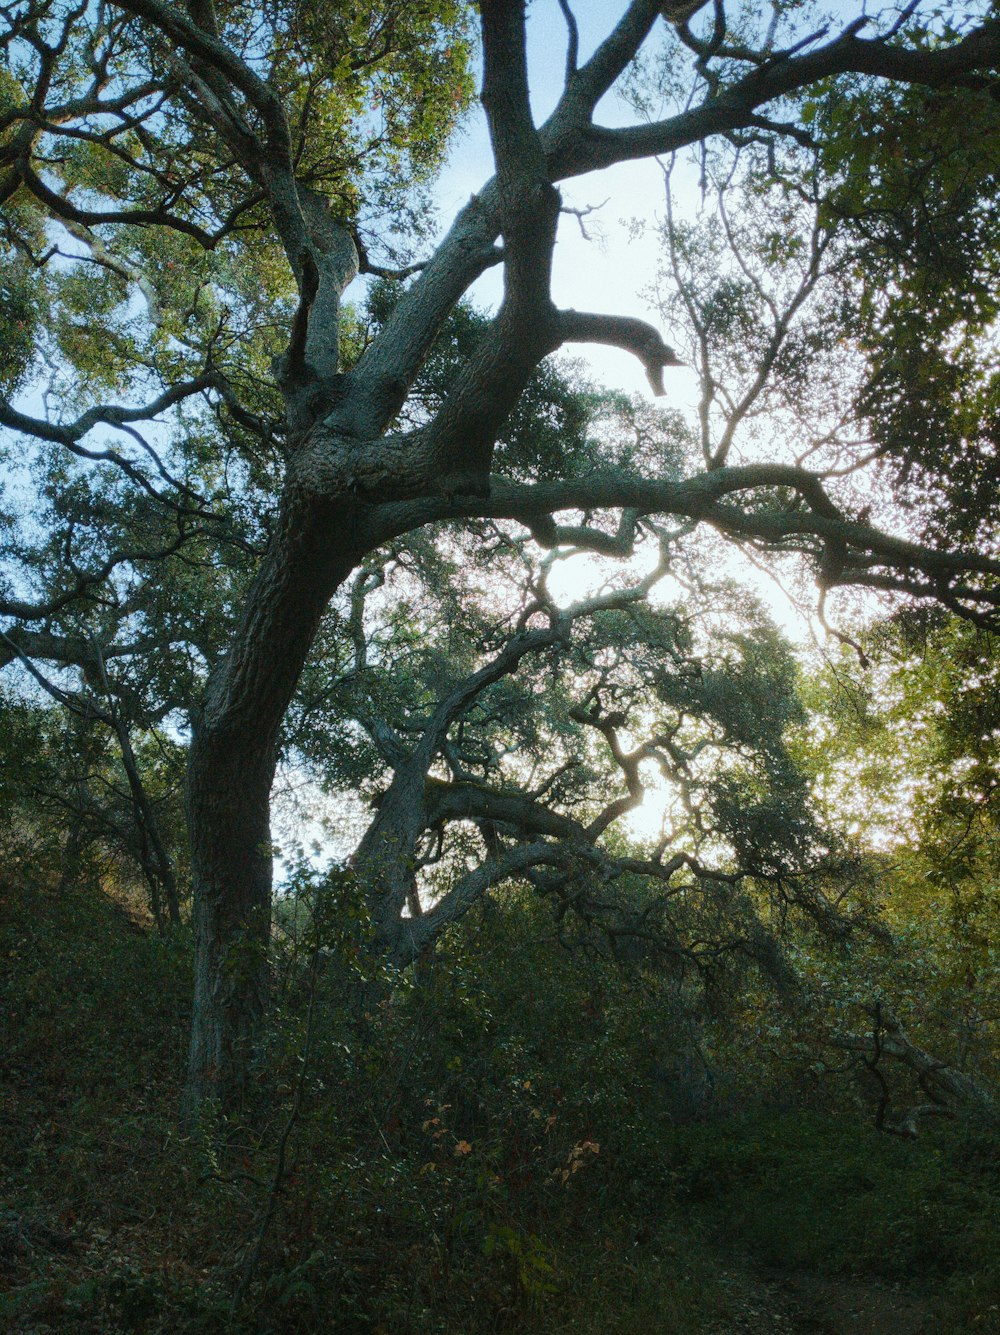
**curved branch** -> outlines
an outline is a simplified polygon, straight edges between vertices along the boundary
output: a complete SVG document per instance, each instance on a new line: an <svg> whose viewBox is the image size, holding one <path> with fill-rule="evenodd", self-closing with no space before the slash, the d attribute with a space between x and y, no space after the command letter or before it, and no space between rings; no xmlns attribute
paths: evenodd
<svg viewBox="0 0 1000 1335"><path fill-rule="evenodd" d="M206 250L212 250L220 238L199 225L170 212L168 206L152 209L100 210L79 207L46 185L30 165L26 158L22 158L13 169L17 181L21 181L29 191L59 219L88 227L103 224L113 224L163 226L190 236Z"/></svg>
<svg viewBox="0 0 1000 1335"><path fill-rule="evenodd" d="M568 102L557 109L546 128L553 179L586 173L626 161L670 153L714 135L725 134L752 125L760 107L809 85L840 74L852 73L933 87L949 84L981 83L1000 63L1000 20L991 18L952 46L918 50L888 43L885 38L865 39L857 37L858 22L850 25L833 40L814 50L799 54L777 53L736 82L711 93L702 103L665 120L613 130L580 122L576 117L579 110ZM637 44L629 51L628 60L639 50Z"/></svg>
<svg viewBox="0 0 1000 1335"><path fill-rule="evenodd" d="M488 859L456 881L448 892L420 917L401 919L392 951L392 962L398 967L404 967L416 959L425 948L433 942L446 926L458 920L491 888L526 870L545 865L564 865L569 855L566 847L538 840Z"/></svg>
<svg viewBox="0 0 1000 1335"><path fill-rule="evenodd" d="M444 496L380 506L373 517L375 527L389 538L439 518L477 517L512 518L533 529L561 510L633 509L638 515L671 514L710 524L726 537L753 538L777 548L808 539L805 550L819 556L827 545L853 553L854 565L841 561L839 569L826 572L827 583L865 583L870 568L874 587L879 566L918 571L941 582L940 593L947 595L950 581L977 574L1000 580L1000 561L974 552L939 551L846 518L824 490L822 475L791 465L753 464L723 467L682 480L652 479L609 472L572 480L520 485L498 477L491 484L489 495ZM725 502L729 497L778 488L790 490L802 498L805 508L742 509ZM962 587L961 595L991 607L1000 607L1000 584Z"/></svg>
<svg viewBox="0 0 1000 1335"><path fill-rule="evenodd" d="M656 396L661 397L666 393L663 377L663 367L684 365L672 348L665 344L657 330L645 321L630 317L565 310L559 312L556 333L560 343L573 342L596 343L618 347L633 354L643 363L651 388Z"/></svg>

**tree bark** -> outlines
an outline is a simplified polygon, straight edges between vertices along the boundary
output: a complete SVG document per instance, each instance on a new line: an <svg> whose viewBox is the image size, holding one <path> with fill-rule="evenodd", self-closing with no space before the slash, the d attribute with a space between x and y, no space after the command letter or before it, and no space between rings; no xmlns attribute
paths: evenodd
<svg viewBox="0 0 1000 1335"><path fill-rule="evenodd" d="M251 1058L266 1008L270 987L269 952L271 928L272 854L269 801L279 750L281 724L329 598L364 553L358 508L307 505L286 496L276 533L253 584L229 652L210 679L204 700L194 718L188 770L187 809L193 876L195 951L195 985L185 1115L192 1118L207 1100L229 1111L238 1110L245 1101Z"/></svg>
<svg viewBox="0 0 1000 1335"><path fill-rule="evenodd" d="M266 1005L268 989L268 952L271 918L271 866L269 796L274 769L274 750L253 739L203 733L195 735L189 759L188 810L193 879L193 919L195 938L195 973L191 1039L185 1113L192 1117L207 1099L229 1110L243 1104L250 1057Z"/></svg>

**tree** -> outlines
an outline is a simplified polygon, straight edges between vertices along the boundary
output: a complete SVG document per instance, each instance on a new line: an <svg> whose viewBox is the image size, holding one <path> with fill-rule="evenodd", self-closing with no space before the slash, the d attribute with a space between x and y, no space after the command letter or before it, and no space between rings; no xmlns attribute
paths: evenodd
<svg viewBox="0 0 1000 1335"><path fill-rule="evenodd" d="M875 893L884 906L880 916L898 944L860 986L850 967L843 971L844 990L862 998L869 1008L880 1001L961 1073L988 1086L995 1083L996 974L990 962L996 937L996 742L997 672L995 635L945 614L938 608L904 608L870 630L863 640L873 666L864 673L847 652L813 683L822 760L819 772L824 803L848 812L869 846Z"/></svg>
<svg viewBox="0 0 1000 1335"><path fill-rule="evenodd" d="M873 272L860 243L834 247L833 232L879 209L860 187L847 203L829 184L857 186L850 111L881 97L905 141L938 89L992 125L1000 24L990 13L920 16L919 4L810 31L782 4L764 22L712 8L631 0L594 53L581 61L577 23L568 3L565 89L549 119L536 127L529 106L523 2L482 0L483 93L496 173L461 211L369 339L340 303L358 269L398 273L406 208L431 173L466 95L467 13L455 3L326 5L309 18L296 7L124 0L102 5L6 4L1 197L6 203L3 301L11 328L0 420L11 432L120 475L85 524L60 498L89 487L65 464L51 466L45 484L64 550L33 597L12 585L0 605L23 652L72 662L71 645L18 641L62 611L112 607L122 628L150 625L138 595L149 571L183 571L190 556L216 602L202 692L192 704L187 799L196 940L196 986L190 1076L192 1097L237 1098L266 997L272 862L268 803L286 717L338 590L348 636L384 575L384 551L399 565L427 526L447 522L516 563L533 544L556 556L566 547L619 556L654 541L668 564L681 537L707 530L763 550L809 554L826 589L851 584L934 596L981 617L1000 602L997 561L945 536L925 543L876 529L837 480L846 463L795 448L734 463L733 430L714 435L713 414L750 422L776 370L787 389L849 324L848 313L794 347L789 335L808 290L777 305L752 272L688 311L703 357L702 462L693 473L670 467L653 432L646 451L571 450L557 469L505 462L502 435L544 359L569 342L608 342L637 355L658 395L677 356L652 326L632 318L556 308L549 291L562 182L626 160L722 143L751 156L739 199L763 198L766 175L787 203L769 267L784 272L781 229L796 234L795 205L821 210L804 270L862 281ZM433 696L414 735L400 737L376 711L366 725L392 777L356 855L380 935L392 952L510 876L551 884L581 862L589 874L786 878L817 843L804 808L789 822L778 812L797 792L780 740L787 691L780 651L746 641L700 678L675 617L641 609L652 575L564 609L547 592L542 561L514 628ZM471 766L455 739L469 713L528 662L572 652L574 625L587 622L589 644L610 638L609 658L583 662L600 683L568 710L578 734L600 738L629 795L584 818L538 801L559 787L514 792L516 773L483 796L489 758ZM669 754L670 733L627 751L615 678L626 642L642 647L634 675L682 720L716 718L720 734L755 759L725 775L710 804L737 857L728 870L699 859L682 840L636 867L597 840L637 793L639 761ZM429 914L402 917L423 840L459 801L481 840L473 864ZM440 398L414 393L469 284L493 265L503 265L504 297ZM599 101L660 40L666 111L611 130L594 120ZM890 384L875 355L898 312L869 287L854 334L863 389ZM710 354L718 339L757 363L748 395L727 402L711 384ZM112 492L134 508L126 545L107 545L99 526ZM889 392L847 405L836 440L895 403ZM198 639L177 622L157 625L163 648ZM976 172L963 218L976 212L990 180ZM645 652L676 664L668 682L640 662ZM741 717L725 701L733 694L757 704ZM759 343L761 305L770 312L771 334ZM38 407L40 367L54 368ZM358 635L356 677L367 671Z"/></svg>

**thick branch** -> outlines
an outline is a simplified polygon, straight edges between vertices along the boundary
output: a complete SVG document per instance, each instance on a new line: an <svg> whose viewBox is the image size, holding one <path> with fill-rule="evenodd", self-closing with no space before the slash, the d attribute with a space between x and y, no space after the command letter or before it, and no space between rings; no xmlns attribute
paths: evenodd
<svg viewBox="0 0 1000 1335"><path fill-rule="evenodd" d="M758 108L819 81L841 74L853 73L934 87L965 82L1000 65L1000 20L990 19L953 46L913 50L878 39L861 39L856 34L857 23L823 47L791 57L777 56L691 109L665 120L618 129L590 126L576 137L564 132L551 147L550 165L555 179L597 170L623 161L668 154L713 135L726 134L752 124ZM557 110L552 123L555 129L560 114Z"/></svg>
<svg viewBox="0 0 1000 1335"><path fill-rule="evenodd" d="M425 817L426 828L432 827L440 821L459 820L482 820L512 828L520 833L583 842L586 838L586 830L580 822L551 809L522 792L514 790L500 790L467 781L450 783L430 778L426 788L427 807Z"/></svg>
<svg viewBox="0 0 1000 1335"><path fill-rule="evenodd" d="M0 648L0 670L23 656L67 666L77 666L89 671L100 671L100 665L90 638L80 635L59 635L46 631L31 631L18 627L6 630ZM102 659L133 657L166 651L179 641L153 636L126 643L109 645L102 650ZM0 603L0 613L6 609Z"/></svg>
<svg viewBox="0 0 1000 1335"><path fill-rule="evenodd" d="M824 490L821 476L790 465L753 464L720 468L681 481L605 473L568 481L522 485L498 478L492 481L489 496L443 496L422 501L381 507L375 522L389 538L438 518L485 517L518 519L532 529L558 511L630 508L640 515L672 514L711 524L724 536L756 539L778 548L795 540L812 540L811 552L818 556L828 544L850 550L854 564L824 574L829 585L843 580L863 585L868 570L875 574L879 567L918 570L941 582L941 592L946 594L951 580L976 575L1000 578L1000 561L976 553L938 551L845 518ZM783 487L799 494L806 506L799 508L740 508L724 501L739 494ZM964 587L961 594L991 607L1000 606L1000 586L986 582L980 587Z"/></svg>
<svg viewBox="0 0 1000 1335"><path fill-rule="evenodd" d="M598 102L624 71L648 36L663 7L659 0L632 0L619 23L586 63L567 82L567 88L552 120L559 122L570 120L578 125L589 120Z"/></svg>
<svg viewBox="0 0 1000 1335"><path fill-rule="evenodd" d="M563 865L568 855L565 847L539 840L516 848L486 861L456 881L449 891L429 910L419 917L401 920L392 955L396 967L403 967L414 960L451 923L456 921L465 913L492 887L528 869L544 865Z"/></svg>
<svg viewBox="0 0 1000 1335"><path fill-rule="evenodd" d="M513 673L525 656L556 644L566 631L561 626L523 632L513 638L493 660L458 684L435 708L412 755L397 768L389 788L382 799L377 816L366 833L355 856L355 866L366 885L378 926L385 939L391 941L399 929L399 917L410 889L411 875L409 868L418 837L427 824L425 796L427 777L452 725L490 685Z"/></svg>
<svg viewBox="0 0 1000 1335"><path fill-rule="evenodd" d="M876 1031L879 1054L890 1057L908 1067L918 1076L960 1104L975 1106L985 1111L995 1110L995 1100L992 1094L967 1075L955 1069L912 1042L905 1033L899 1021L883 1007L879 1007L876 1017ZM831 1039L832 1045L843 1050L871 1054L873 1043L872 1037L838 1034Z"/></svg>
<svg viewBox="0 0 1000 1335"><path fill-rule="evenodd" d="M637 318L566 310L559 313L557 331L560 343L573 342L598 343L622 348L636 356L644 365L649 383L655 395L662 396L666 393L663 377L663 367L684 365L671 347L665 344L658 332L653 326Z"/></svg>

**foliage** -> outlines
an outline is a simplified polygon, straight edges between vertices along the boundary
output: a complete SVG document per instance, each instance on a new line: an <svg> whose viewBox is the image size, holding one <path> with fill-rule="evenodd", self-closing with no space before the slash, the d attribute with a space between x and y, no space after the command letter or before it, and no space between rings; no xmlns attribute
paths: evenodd
<svg viewBox="0 0 1000 1335"><path fill-rule="evenodd" d="M872 628L865 639L874 661L863 674L847 652L809 687L816 712L814 741L822 757L818 778L823 800L849 815L862 840L875 848L870 860L874 897L886 926L897 936L897 950L884 964L872 991L892 998L933 1050L991 1082L996 1078L996 951L995 690L996 662L994 638L951 618L906 612ZM845 992L857 991L859 978L872 968L864 954L850 965Z"/></svg>
<svg viewBox="0 0 1000 1335"><path fill-rule="evenodd" d="M828 181L824 209L858 239L854 260L863 289L853 322L873 369L860 404L898 479L906 483L909 503L933 510L934 532L981 537L995 517L993 478L996 449L997 390L993 330L996 315L995 274L1000 241L994 212L984 204L996 187L1000 162L996 154L998 103L985 89L875 90L865 83L852 91L836 90L815 104L817 118L829 122L822 162ZM942 457L948 457L947 479L939 477Z"/></svg>
<svg viewBox="0 0 1000 1335"><path fill-rule="evenodd" d="M185 952L138 927L115 903L83 891L73 899L22 881L5 887L1 925L4 959L16 953L22 982L4 990L4 1182L0 1234L4 1314L13 1329L220 1331L230 1329L625 1331L637 1315L689 1335L733 1324L748 1306L786 1308L745 1266L762 1265L852 1282L861 1303L864 1283L900 1282L919 1295L940 1331L990 1330L998 1281L993 1244L1000 1193L991 1135L972 1126L907 1142L876 1135L840 1093L790 1095L788 1083L748 1049L735 1069L732 1022L723 1011L698 1021L696 981L649 961L639 970L603 957L599 935L553 954L551 915L535 902L484 904L423 963L410 988L350 1020L339 1006L332 973L319 974L313 1047L276 1218L239 1308L231 1307L241 1265L268 1199L277 1137L300 1074L312 929L287 937L285 1003L257 1089L263 1121L178 1135L174 1121L188 985ZM328 965L358 960L346 936ZM299 893L314 904L315 881L302 874Z"/></svg>
<svg viewBox="0 0 1000 1335"><path fill-rule="evenodd" d="M7 1316L75 1328L414 1330L623 1328L625 1318L692 1332L732 1312L717 1249L920 1283L946 1262L963 1269L939 1294L942 1329L985 1328L998 1275L986 1244L999 1196L992 1170L970 1179L960 1155L983 1146L967 1129L904 1147L863 1129L920 1092L946 1112L934 1074L993 1084L996 1054L996 526L996 14L877 7L840 31L808 31L798 5L757 12L638 4L582 65L570 11L566 89L544 126L531 120L521 5L482 0L484 95L497 171L429 257L429 184L470 96L471 10L450 1L312 7L120 0L95 8L41 0L2 10L0 283L0 422L22 441L0 519L1 851L35 868L6 904L11 1079L38 1090L18 1122L4 1253L14 1278ZM565 178L653 153L665 161L667 201L656 297L697 391L689 412L601 391L553 353L570 341L608 342L636 354L657 394L682 360L645 321L556 308L549 282ZM729 566L734 554L816 575L823 622L839 589L862 587L910 599L858 654L812 677ZM285 897L273 906L269 796L280 764L286 784L314 779L332 863L324 874L285 851ZM185 1130L172 1127L190 940L178 880L191 882L196 988ZM889 1007L933 1069L885 1075ZM642 124L601 128L592 113L624 71ZM464 296L481 273L503 264L499 310L480 313ZM104 897L131 898L142 873L162 941ZM682 148L697 156L702 205L679 206ZM915 599L934 600L964 622L918 616ZM377 282L343 305L358 270Z"/></svg>

